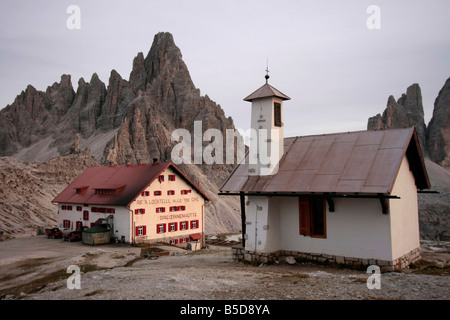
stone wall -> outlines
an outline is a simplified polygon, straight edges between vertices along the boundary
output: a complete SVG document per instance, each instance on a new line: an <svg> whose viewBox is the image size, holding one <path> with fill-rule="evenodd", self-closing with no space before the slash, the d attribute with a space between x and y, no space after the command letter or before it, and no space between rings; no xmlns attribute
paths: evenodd
<svg viewBox="0 0 450 320"><path fill-rule="evenodd" d="M240 244L232 247L233 260L241 261L245 261L253 263L272 263L276 261L291 263L289 261L302 262L312 262L321 264L342 265L357 269L365 269L370 265L375 265L379 266L382 272L401 271L408 268L410 264L420 260L420 248L416 248L407 254L393 261L380 260L374 259L365 259L339 256L316 253L304 253L293 251L280 250L272 253L262 253L245 250Z"/></svg>

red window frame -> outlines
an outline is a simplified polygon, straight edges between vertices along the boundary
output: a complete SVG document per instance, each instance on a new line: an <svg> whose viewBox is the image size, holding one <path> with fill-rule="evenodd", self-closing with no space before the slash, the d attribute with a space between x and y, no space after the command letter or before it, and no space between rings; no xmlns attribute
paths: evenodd
<svg viewBox="0 0 450 320"><path fill-rule="evenodd" d="M160 183L163 182L164 182L164 175L159 175L158 180Z"/></svg>
<svg viewBox="0 0 450 320"><path fill-rule="evenodd" d="M145 214L145 209L143 208L138 208L140 209L135 209L135 214Z"/></svg>
<svg viewBox="0 0 450 320"><path fill-rule="evenodd" d="M144 225L140 226L136 226L136 236L145 236L146 234L146 226ZM142 230L142 232L139 231Z"/></svg>
<svg viewBox="0 0 450 320"><path fill-rule="evenodd" d="M168 178L169 181L175 181L176 180L175 175L169 175Z"/></svg>
<svg viewBox="0 0 450 320"><path fill-rule="evenodd" d="M164 233L166 232L166 224L157 224L156 227L157 234ZM162 227L162 231L161 229Z"/></svg>
<svg viewBox="0 0 450 320"><path fill-rule="evenodd" d="M83 220L87 221L88 219L89 221L89 212L90 211L87 210L83 211Z"/></svg>
<svg viewBox="0 0 450 320"><path fill-rule="evenodd" d="M162 194L163 193L159 190L155 191L154 192L154 196L161 196Z"/></svg>
<svg viewBox="0 0 450 320"><path fill-rule="evenodd" d="M175 195L175 191L173 190L168 190L167 193L167 195Z"/></svg>
<svg viewBox="0 0 450 320"><path fill-rule="evenodd" d="M186 209L186 207L184 206L179 206L178 209L178 211L185 211Z"/></svg>
<svg viewBox="0 0 450 320"><path fill-rule="evenodd" d="M170 212L173 212L178 211L179 207L175 206L171 206L169 209Z"/></svg>
<svg viewBox="0 0 450 320"><path fill-rule="evenodd" d="M180 224L179 228L181 230L188 230L189 228L189 226L188 221L182 221L178 223Z"/></svg>
<svg viewBox="0 0 450 320"><path fill-rule="evenodd" d="M156 213L161 213L165 212L165 207L157 207L156 209Z"/></svg>
<svg viewBox="0 0 450 320"><path fill-rule="evenodd" d="M76 209L76 211L82 211L82 206L77 206Z"/></svg>
<svg viewBox="0 0 450 320"><path fill-rule="evenodd" d="M178 231L178 224L175 222L171 222L173 223L169 223L169 232L173 232Z"/></svg>
<svg viewBox="0 0 450 320"><path fill-rule="evenodd" d="M195 229L199 228L199 220L192 220L190 223L190 227L191 229Z"/></svg>
<svg viewBox="0 0 450 320"><path fill-rule="evenodd" d="M170 242L170 244L174 245L172 244L178 244L178 239L171 239Z"/></svg>
<svg viewBox="0 0 450 320"><path fill-rule="evenodd" d="M81 231L83 230L83 225L82 221L77 221L76 224L76 229L74 230Z"/></svg>
<svg viewBox="0 0 450 320"><path fill-rule="evenodd" d="M70 220L63 220L63 228L68 229L70 228L70 224L71 224Z"/></svg>

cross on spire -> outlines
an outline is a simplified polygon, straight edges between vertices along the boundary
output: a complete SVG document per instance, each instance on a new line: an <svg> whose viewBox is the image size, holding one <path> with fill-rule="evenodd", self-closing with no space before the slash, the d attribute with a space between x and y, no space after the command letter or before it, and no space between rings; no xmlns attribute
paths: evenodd
<svg viewBox="0 0 450 320"><path fill-rule="evenodd" d="M270 79L268 65L268 60L267 58L266 67L266 71L265 69L266 73L265 77L266 81L266 85L268 82L269 77Z"/></svg>

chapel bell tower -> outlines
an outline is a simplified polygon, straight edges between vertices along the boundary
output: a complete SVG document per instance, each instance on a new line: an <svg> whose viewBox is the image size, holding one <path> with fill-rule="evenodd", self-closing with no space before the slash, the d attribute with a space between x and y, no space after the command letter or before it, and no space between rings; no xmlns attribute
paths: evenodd
<svg viewBox="0 0 450 320"><path fill-rule="evenodd" d="M268 83L269 77L267 69L267 73L265 77L266 83L261 87L244 99L244 101L248 101L252 103L251 118L251 124L252 134L250 140L249 163L249 176L265 176L275 174L278 170L278 164L284 153L283 106L283 101L291 99Z"/></svg>

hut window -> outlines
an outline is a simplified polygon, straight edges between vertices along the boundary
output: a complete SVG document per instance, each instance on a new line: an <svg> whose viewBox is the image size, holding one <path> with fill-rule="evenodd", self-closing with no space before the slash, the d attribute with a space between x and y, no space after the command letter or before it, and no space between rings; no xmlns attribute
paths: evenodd
<svg viewBox="0 0 450 320"><path fill-rule="evenodd" d="M135 214L145 214L145 209L135 209Z"/></svg>
<svg viewBox="0 0 450 320"><path fill-rule="evenodd" d="M299 197L299 230L301 235L322 238L326 238L326 212L325 199L320 197Z"/></svg>
<svg viewBox="0 0 450 320"><path fill-rule="evenodd" d="M167 193L169 195L175 195L175 191L173 190L168 190Z"/></svg>
<svg viewBox="0 0 450 320"><path fill-rule="evenodd" d="M156 212L159 213L165 212L165 208L163 207L158 207L157 209L156 207Z"/></svg>
<svg viewBox="0 0 450 320"><path fill-rule="evenodd" d="M169 181L175 181L175 175L169 175Z"/></svg>
<svg viewBox="0 0 450 320"><path fill-rule="evenodd" d="M157 227L157 231L158 235L160 233L165 233L166 231L166 224L158 224Z"/></svg>
<svg viewBox="0 0 450 320"><path fill-rule="evenodd" d="M137 226L136 229L136 235L139 236L145 236L146 234L146 226Z"/></svg>
<svg viewBox="0 0 450 320"><path fill-rule="evenodd" d="M63 228L68 229L70 228L70 220L63 220Z"/></svg>
<svg viewBox="0 0 450 320"><path fill-rule="evenodd" d="M89 220L89 211L85 210L87 211L83 211L83 220Z"/></svg>
<svg viewBox="0 0 450 320"><path fill-rule="evenodd" d="M163 193L160 191L154 191L154 195L157 196L159 196Z"/></svg>
<svg viewBox="0 0 450 320"><path fill-rule="evenodd" d="M180 230L186 230L188 229L188 225L187 221L183 221L181 222L180 223Z"/></svg>
<svg viewBox="0 0 450 320"><path fill-rule="evenodd" d="M200 221L196 220L193 220L192 222L191 220L191 224L190 228L193 229L194 229L198 228L198 222Z"/></svg>
<svg viewBox="0 0 450 320"><path fill-rule="evenodd" d="M177 223L170 223L169 226L169 232L172 232L177 231Z"/></svg>

